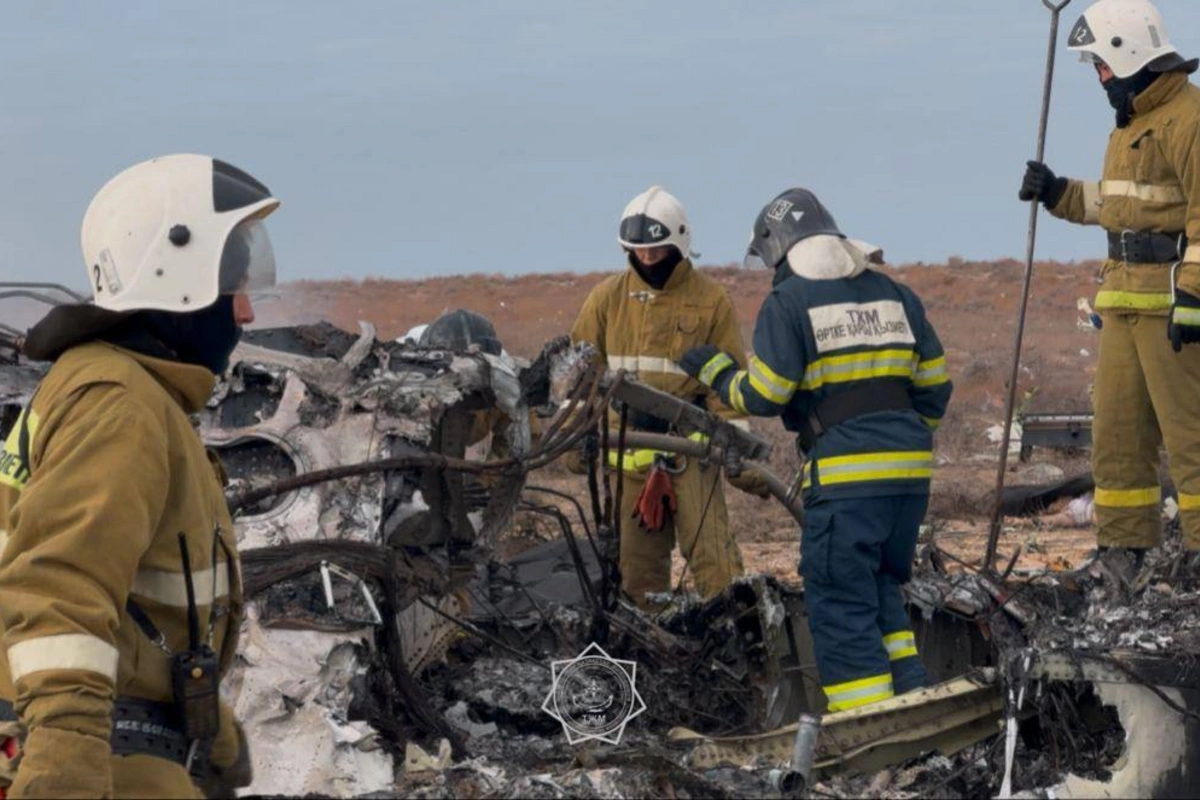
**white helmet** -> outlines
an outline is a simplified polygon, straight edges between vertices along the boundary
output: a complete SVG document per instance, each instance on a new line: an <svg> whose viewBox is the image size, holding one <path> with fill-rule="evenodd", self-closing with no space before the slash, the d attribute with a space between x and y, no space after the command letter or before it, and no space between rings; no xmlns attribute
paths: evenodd
<svg viewBox="0 0 1200 800"><path fill-rule="evenodd" d="M684 208L680 201L660 186L652 186L629 202L622 215L619 231L618 242L626 249L674 245L684 259L690 256L691 231Z"/></svg>
<svg viewBox="0 0 1200 800"><path fill-rule="evenodd" d="M1101 61L1109 67L1117 78L1123 79L1131 77L1147 66L1158 73L1182 68L1194 73L1197 61L1185 61L1169 41L1161 14L1149 0L1099 0L1085 11L1068 35L1068 49L1079 52L1083 61Z"/></svg>
<svg viewBox="0 0 1200 800"><path fill-rule="evenodd" d="M273 286L275 273L273 252L261 221L280 205L265 185L239 169L207 156L183 154L156 158L126 169L103 186L89 205L82 225L82 247L96 306L112 311L151 310L190 312L210 306L221 295Z"/></svg>

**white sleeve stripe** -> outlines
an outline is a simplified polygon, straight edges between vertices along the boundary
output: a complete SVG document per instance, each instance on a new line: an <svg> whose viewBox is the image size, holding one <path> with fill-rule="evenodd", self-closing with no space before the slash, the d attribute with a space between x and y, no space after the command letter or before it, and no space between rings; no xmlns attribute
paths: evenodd
<svg viewBox="0 0 1200 800"><path fill-rule="evenodd" d="M638 355L627 356L615 355L608 355L607 360L608 368L613 370L624 369L628 371L637 373L644 372L683 376L688 376L675 362L668 358L662 357Z"/></svg>
<svg viewBox="0 0 1200 800"><path fill-rule="evenodd" d="M135 595L172 607L187 608L186 584L183 573L146 569L141 569L136 575L131 591ZM229 592L229 578L227 564L221 561L215 571L215 586L213 569L194 570L193 577L196 601L198 605L209 605L213 600L227 596Z"/></svg>
<svg viewBox="0 0 1200 800"><path fill-rule="evenodd" d="M52 670L81 670L97 673L115 682L119 655L115 647L102 639L88 634L60 634L26 639L7 648L11 677L14 682L33 673Z"/></svg>

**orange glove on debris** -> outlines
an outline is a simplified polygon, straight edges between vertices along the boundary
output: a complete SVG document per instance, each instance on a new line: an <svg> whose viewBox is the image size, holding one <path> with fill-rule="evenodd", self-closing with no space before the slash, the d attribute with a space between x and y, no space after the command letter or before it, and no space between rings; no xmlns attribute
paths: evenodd
<svg viewBox="0 0 1200 800"><path fill-rule="evenodd" d="M638 520L640 525L648 531L657 532L662 530L669 515L677 511L677 499L673 489L670 474L656 464L650 470L638 499L632 517Z"/></svg>

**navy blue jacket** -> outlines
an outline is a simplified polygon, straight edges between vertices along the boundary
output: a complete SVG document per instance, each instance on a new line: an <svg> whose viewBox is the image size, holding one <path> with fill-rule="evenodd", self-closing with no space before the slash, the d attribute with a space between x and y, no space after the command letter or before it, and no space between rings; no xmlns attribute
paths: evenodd
<svg viewBox="0 0 1200 800"><path fill-rule="evenodd" d="M754 355L747 370L725 370L714 386L726 403L738 411L758 416L781 416L787 430L798 431L817 404L848 389L884 379L905 383L913 409L881 411L854 417L824 432L812 447L802 476L807 499L865 497L928 492L933 467L932 434L947 409L953 386L947 376L944 351L918 297L907 287L874 270L867 270L852 278L813 280L792 274L770 292L758 314L753 342Z"/></svg>

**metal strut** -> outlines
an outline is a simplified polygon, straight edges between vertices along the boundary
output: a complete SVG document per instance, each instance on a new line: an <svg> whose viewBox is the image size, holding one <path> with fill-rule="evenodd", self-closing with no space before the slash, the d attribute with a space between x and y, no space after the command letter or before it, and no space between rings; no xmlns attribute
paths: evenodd
<svg viewBox="0 0 1200 800"><path fill-rule="evenodd" d="M1034 261L1039 200L1035 198L1030 204L1025 268L1007 392L1004 424L994 502L983 569L987 573L994 573L994 562L1003 519L1002 500L1019 371L1028 301ZM1038 135L1036 160L1040 162L1044 160L1060 13L1071 0L1062 0L1056 3L1051 0L1042 0L1043 4L1051 13L1051 22Z"/></svg>

